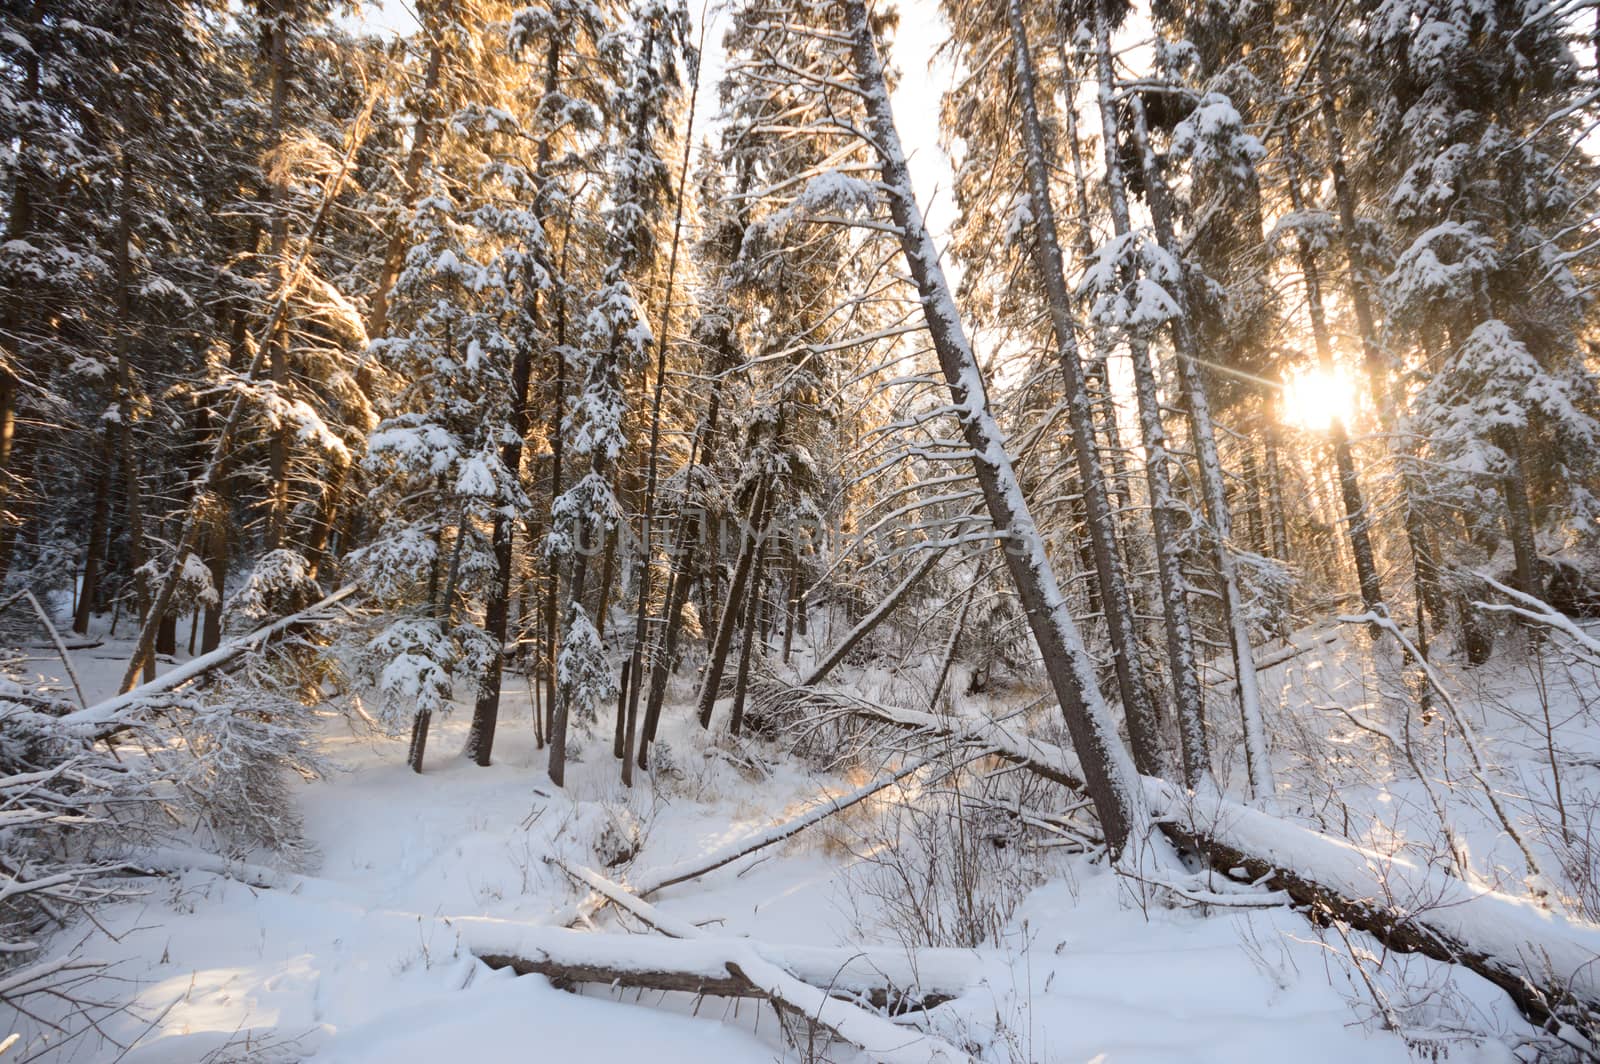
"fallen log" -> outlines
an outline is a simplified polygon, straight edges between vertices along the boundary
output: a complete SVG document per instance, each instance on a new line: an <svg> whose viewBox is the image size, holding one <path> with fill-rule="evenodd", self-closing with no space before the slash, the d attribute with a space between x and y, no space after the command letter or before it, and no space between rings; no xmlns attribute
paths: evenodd
<svg viewBox="0 0 1600 1064"><path fill-rule="evenodd" d="M783 966L807 983L825 988L830 994L864 1002L894 1014L935 1007L955 998L970 982L975 955L957 950L923 950L910 957L904 950L846 948L836 949L794 946L773 947L764 944L757 947L766 957L776 956ZM707 937L700 928L667 915L595 870L547 858L571 878L605 895L613 903L668 937L687 940Z"/></svg>
<svg viewBox="0 0 1600 1064"><path fill-rule="evenodd" d="M1215 871L1237 881L1255 883L1283 892L1319 922L1337 921L1369 933L1391 949L1461 965L1502 988L1527 1018L1558 1035L1576 1035L1593 1044L1600 1029L1600 928L1544 909L1532 900L1507 895L1396 856L1384 854L1312 830L1217 795L1198 796L1164 780L1142 777L1147 803L1162 832L1180 846L1204 856ZM884 706L848 695L829 692L842 709L933 736L982 743L1008 759L1081 794L1082 778L1075 756L1057 745L1017 735L998 721L951 720L905 708ZM804 696L814 700L822 693L811 689Z"/></svg>
<svg viewBox="0 0 1600 1064"><path fill-rule="evenodd" d="M464 920L453 923L469 951L492 968L508 968L520 974L541 974L559 984L586 983L716 996L767 999L800 1015L885 1064L928 1064L971 1060L968 1056L938 1038L899 1024L833 995L852 991L869 1000L871 989L888 989L881 976L874 988L851 987L864 960L907 967L905 950L824 950L774 946L743 939L698 938L691 940L589 933L484 920ZM934 970L950 962L932 955L962 951L919 951L913 959L919 972L924 963ZM972 955L961 954L969 969Z"/></svg>
<svg viewBox="0 0 1600 1064"><path fill-rule="evenodd" d="M794 836L812 826L867 799L924 767L927 761L918 760L910 763L890 775L871 782L853 791L819 803L792 819L758 830L724 845L709 853L685 860L662 869L641 873L631 887L639 898L647 898L658 891L705 875L750 854ZM549 922L556 926L569 927L592 916L611 900L598 891L591 893L559 910Z"/></svg>
<svg viewBox="0 0 1600 1064"><path fill-rule="evenodd" d="M299 626L319 620L323 612L357 592L357 585L347 585L307 608L260 627L246 635L225 642L214 650L196 657L140 686L59 718L62 727L85 736L99 738L104 729L115 729L125 724L124 715L149 700L193 681L248 652L258 649L273 638Z"/></svg>

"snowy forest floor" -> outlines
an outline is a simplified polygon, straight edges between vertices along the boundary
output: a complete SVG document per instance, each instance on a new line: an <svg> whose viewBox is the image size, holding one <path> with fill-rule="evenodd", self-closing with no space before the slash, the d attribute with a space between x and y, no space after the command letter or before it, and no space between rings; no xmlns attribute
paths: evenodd
<svg viewBox="0 0 1600 1064"><path fill-rule="evenodd" d="M53 1061L399 1061L552 1059L685 1061L859 1060L850 1046L794 1044L767 1003L589 986L575 996L543 978L490 969L463 948L459 917L541 925L578 893L549 856L592 867L619 881L693 857L870 780L874 764L820 773L758 739L704 738L685 704L670 705L662 729L675 768L623 789L604 733L579 730L565 790L549 785L522 684L514 680L503 708L493 767L480 769L459 756L470 708L435 726L424 775L406 769L404 742L365 732L344 715L327 715L319 733L327 774L297 790L307 849L298 872L268 889L202 870L147 882L148 892L57 934L53 952L111 962L87 1012L96 1024L40 1058ZM970 988L955 1000L910 1018L986 1061L1400 1061L1419 1057L1491 1062L1527 1059L1530 1030L1501 992L1465 970L1385 953L1364 935L1319 928L1286 907L1228 908L1182 904L1117 877L1104 864L975 804L980 782L972 771L940 780L919 776L782 843L652 897L660 911L716 935L811 946L971 947ZM1312 649L1266 670L1281 814L1382 849L1440 862L1445 851L1434 806L1395 746L1350 719L1413 732L1414 751L1478 877L1524 893L1525 863L1469 780L1457 739L1381 693L1386 659L1354 628L1298 635ZM1555 906L1593 920L1600 739L1596 677L1513 648L1489 666L1447 674L1488 753L1497 787L1534 846ZM114 685L122 647L115 641L76 654L91 703ZM917 680L870 671L852 673L851 687L867 696L912 704ZM1243 785L1220 688L1214 706L1218 762ZM967 709L995 712L1028 702L1032 691L1008 690ZM653 933L611 909L594 920L603 932ZM1027 803L1067 805L1067 796L1031 785ZM18 1016L12 1026L37 1048L38 1023ZM1036 709L1034 729L1050 733L1055 719ZM286 868L283 858L258 852L251 861Z"/></svg>

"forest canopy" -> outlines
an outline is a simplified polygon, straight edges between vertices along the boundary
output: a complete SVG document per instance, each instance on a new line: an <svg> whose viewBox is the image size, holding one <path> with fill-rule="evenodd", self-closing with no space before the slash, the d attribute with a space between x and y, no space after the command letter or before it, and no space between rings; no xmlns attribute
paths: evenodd
<svg viewBox="0 0 1600 1064"><path fill-rule="evenodd" d="M1471 692L1478 678L1560 667L1580 693L1600 658L1600 390L1599 8L1587 0L1151 0L725 0L417 0L408 13L326 0L3 0L0 40L0 644L41 643L71 671L92 643L119 675L42 687L11 666L0 702L0 1002L23 1008L47 925L126 895L128 869L155 852L137 803L154 794L216 853L305 855L294 782L321 774L317 711L360 720L424 776L458 753L428 739L459 724L464 758L498 768L506 729L533 733L539 788L604 771L631 789L682 773L689 741L754 771L770 762L902 772L937 741L955 780L986 756L1058 791L1046 822L1009 794L1018 830L1053 830L1132 881L1211 901L1250 886L1397 950L1466 966L1506 992L1552 1053L1595 1054L1600 978L1580 960L1599 935L1592 704L1527 725L1532 777L1512 773ZM1372 846L1380 813L1332 816L1328 714L1417 791L1430 852L1374 887L1337 846ZM1285 669L1336 639L1364 664L1371 697L1291 700ZM1418 916L1379 887L1403 882L1468 916ZM793 966L749 981L777 1001L810 987ZM66 766L74 783L39 797L28 781ZM1459 823L1476 815L1494 844L1474 850ZM1530 904L1555 922L1541 931L1509 917Z"/></svg>

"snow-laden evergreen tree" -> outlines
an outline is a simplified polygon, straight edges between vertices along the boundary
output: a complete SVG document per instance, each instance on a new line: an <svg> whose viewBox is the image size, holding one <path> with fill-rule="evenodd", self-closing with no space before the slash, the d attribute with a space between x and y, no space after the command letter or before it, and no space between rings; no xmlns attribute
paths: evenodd
<svg viewBox="0 0 1600 1064"><path fill-rule="evenodd" d="M1591 466L1595 385L1583 346L1594 221L1582 198L1597 172L1580 143L1592 88L1569 49L1563 21L1522 3L1489 8L1418 0L1391 0L1365 8L1364 49L1352 61L1348 75L1378 102L1370 133L1371 149L1381 161L1379 196L1392 225L1392 259L1383 286L1392 346L1409 352L1405 367L1426 386L1408 427L1443 466L1428 477L1433 501L1463 514L1473 537L1442 547L1441 565L1489 566L1525 593L1543 594L1548 573L1540 556L1592 531ZM1475 543L1504 546L1487 552Z"/></svg>

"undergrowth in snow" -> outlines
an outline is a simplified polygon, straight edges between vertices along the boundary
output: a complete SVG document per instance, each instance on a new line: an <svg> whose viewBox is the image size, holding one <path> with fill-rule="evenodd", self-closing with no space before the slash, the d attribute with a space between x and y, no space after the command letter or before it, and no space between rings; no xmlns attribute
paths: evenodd
<svg viewBox="0 0 1600 1064"><path fill-rule="evenodd" d="M772 738L702 740L688 706L671 704L662 729L669 756L630 790L617 783L608 735L577 729L565 790L549 785L527 705L511 688L493 766L482 770L460 756L467 714L456 713L437 729L422 776L406 768L404 746L352 716L325 712L312 746L322 776L290 788L303 833L299 871L283 855L260 849L239 862L197 861L56 934L50 955L107 963L78 1006L47 999L14 1020L27 1059L132 1061L521 1059L533 1045L541 1056L682 1061L857 1060L858 1050L806 1036L764 1002L586 985L571 993L541 976L490 970L470 952L482 942L533 941L583 894L553 861L586 867L622 884L639 883L872 781L889 762L845 755L823 770L786 756ZM650 896L661 915L697 928L707 943L745 938L772 957L795 947L877 948L914 966L921 950L965 988L952 1002L901 1017L984 1061L1395 1060L1506 1061L1529 1057L1534 1033L1500 992L1471 973L1422 958L1387 955L1372 939L1245 894L1195 903L1116 875L1082 826L1062 816L1064 792L986 758L961 766L938 757L897 784L787 840ZM1521 895L1529 873L1475 790L1439 715L1395 718L1411 678L1361 629L1299 635L1308 650L1263 672L1283 815L1326 833L1437 868L1449 860L1440 809L1476 880ZM1520 649L1483 668L1449 675L1544 870L1548 905L1582 919L1595 915L1592 804L1600 758L1593 676ZM862 697L885 700L924 687L925 677L866 669L851 680ZM997 686L993 694L957 697L958 710L1004 716L1033 702L1032 691ZM636 918L608 908L578 928L590 934L655 935ZM79 653L88 685L102 692L114 681L115 662ZM79 1007L96 1023L58 1045L47 1028ZM1036 709L1029 716L1048 735L1050 716ZM1407 769L1405 742L1428 785Z"/></svg>

